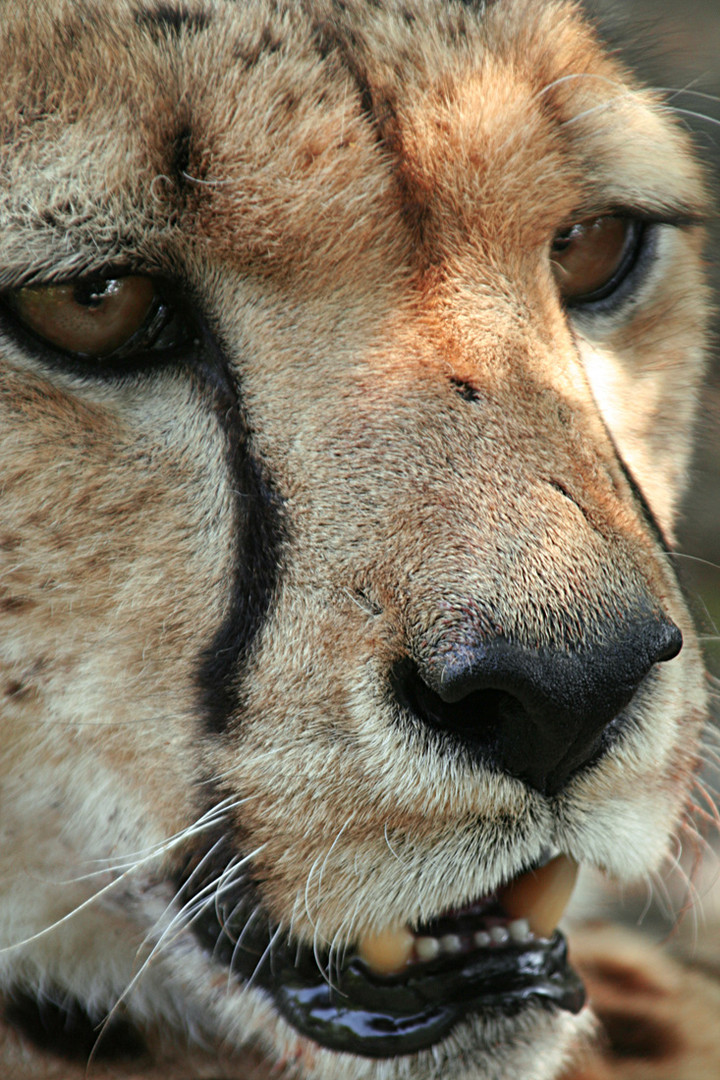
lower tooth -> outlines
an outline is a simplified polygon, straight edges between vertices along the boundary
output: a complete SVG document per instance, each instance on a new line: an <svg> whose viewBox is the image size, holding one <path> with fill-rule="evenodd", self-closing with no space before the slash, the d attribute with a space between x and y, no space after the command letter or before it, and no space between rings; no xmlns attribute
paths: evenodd
<svg viewBox="0 0 720 1080"><path fill-rule="evenodd" d="M510 934L508 928L504 926L495 926L490 931L490 939L496 944L506 944L510 938Z"/></svg>
<svg viewBox="0 0 720 1080"><path fill-rule="evenodd" d="M440 946L445 953L455 954L461 952L462 948L462 942L459 936L451 934L443 936L440 940Z"/></svg>
<svg viewBox="0 0 720 1080"><path fill-rule="evenodd" d="M508 927L509 935L514 942L520 943L524 943L531 938L529 922L525 919L518 919L509 923Z"/></svg>
<svg viewBox="0 0 720 1080"><path fill-rule="evenodd" d="M480 948L485 948L489 946L491 942L490 934L484 931L476 931L473 936L474 944Z"/></svg>
<svg viewBox="0 0 720 1080"><path fill-rule="evenodd" d="M418 959L422 961L429 961L436 958L440 952L440 943L436 938L430 937L420 937L415 940L415 952Z"/></svg>

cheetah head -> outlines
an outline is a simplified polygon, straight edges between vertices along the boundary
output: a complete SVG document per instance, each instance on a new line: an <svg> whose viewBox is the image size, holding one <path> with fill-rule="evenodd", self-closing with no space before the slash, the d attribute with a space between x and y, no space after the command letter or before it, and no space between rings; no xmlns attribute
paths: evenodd
<svg viewBox="0 0 720 1080"><path fill-rule="evenodd" d="M121 1008L139 1025L169 1027L218 1047L258 1046L267 1063L309 1080L553 1079L590 1023L558 924L582 863L627 880L657 867L682 816L706 701L697 641L668 556L685 472L706 324L700 253L704 187L684 134L603 48L571 2L464 4L449 0L190 1L182 7L145 0L5 0L1 24L0 330L0 685L3 697L0 988L75 999L96 1019Z"/></svg>

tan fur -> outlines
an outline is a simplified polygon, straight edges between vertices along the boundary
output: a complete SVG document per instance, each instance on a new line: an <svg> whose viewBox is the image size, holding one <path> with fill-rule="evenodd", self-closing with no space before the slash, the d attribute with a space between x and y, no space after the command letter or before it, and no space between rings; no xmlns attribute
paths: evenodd
<svg viewBox="0 0 720 1080"><path fill-rule="evenodd" d="M569 320L558 299L547 256L554 234L574 222L620 205L691 216L705 211L705 187L686 138L658 102L603 52L572 3L508 0L481 10L439 1L189 2L186 11L211 13L207 27L152 34L128 0L5 0L0 27L1 287L62 279L119 263L183 281L240 383L251 451L278 497L286 526L277 591L248 661L236 674L241 702L222 736L209 732L198 702L197 663L227 614L237 544L254 528L227 463L226 438L202 376L170 368L114 386L45 366L7 332L0 337L0 677L2 741L0 988L58 989L104 1011L120 999L135 1022L234 1053L253 1043L271 1068L311 1080L454 1077L478 1080L553 1080L592 1022L535 1012L495 1024L467 1023L438 1048L391 1064L320 1050L279 1019L260 990L240 991L181 923L171 926L174 877L207 833L220 827L259 883L266 912L299 940L340 951L370 929L421 922L497 887L551 846L627 880L657 867L682 816L706 703L697 641L672 571L618 463L622 456L668 537L685 479L707 310L697 228L665 228L635 309L621 317ZM517 780L433 749L419 732L399 728L386 694L389 668L406 654L437 669L473 628L498 626L531 648L563 637L568 649L581 645L586 624L642 587L653 595L685 635L681 656L659 667L631 705L632 734L550 800ZM61 1075L11 1036L3 1053L17 1080ZM463 401L450 379L476 387L480 401ZM376 124L364 113L357 82L367 85Z"/></svg>

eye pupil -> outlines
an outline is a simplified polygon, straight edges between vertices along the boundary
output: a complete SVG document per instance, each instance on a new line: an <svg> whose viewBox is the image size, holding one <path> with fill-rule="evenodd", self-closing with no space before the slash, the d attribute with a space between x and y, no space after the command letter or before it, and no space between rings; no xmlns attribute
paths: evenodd
<svg viewBox="0 0 720 1080"><path fill-rule="evenodd" d="M585 227L583 224L574 224L573 226L556 234L552 246L552 256L560 255L567 250L583 231Z"/></svg>
<svg viewBox="0 0 720 1080"><path fill-rule="evenodd" d="M552 246L552 251L554 257L565 252L571 244L571 237L569 233L558 235L555 239Z"/></svg>
<svg viewBox="0 0 720 1080"><path fill-rule="evenodd" d="M81 306L93 309L99 309L105 301L117 293L119 282L115 279L97 282L85 281L76 283L73 287L73 300Z"/></svg>

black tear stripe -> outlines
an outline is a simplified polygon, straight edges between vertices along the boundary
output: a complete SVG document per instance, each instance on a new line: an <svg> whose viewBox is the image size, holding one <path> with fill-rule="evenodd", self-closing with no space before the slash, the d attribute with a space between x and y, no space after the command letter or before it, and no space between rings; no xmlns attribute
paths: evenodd
<svg viewBox="0 0 720 1080"><path fill-rule="evenodd" d="M258 634L266 622L279 581L282 551L287 538L281 501L264 469L252 452L250 430L242 408L237 382L216 343L206 334L204 353L215 357L206 369L214 394L214 409L227 441L227 462L236 505L235 556L228 611L211 644L200 653L197 681L200 691L200 705L209 732L220 735L240 712L242 678Z"/></svg>

